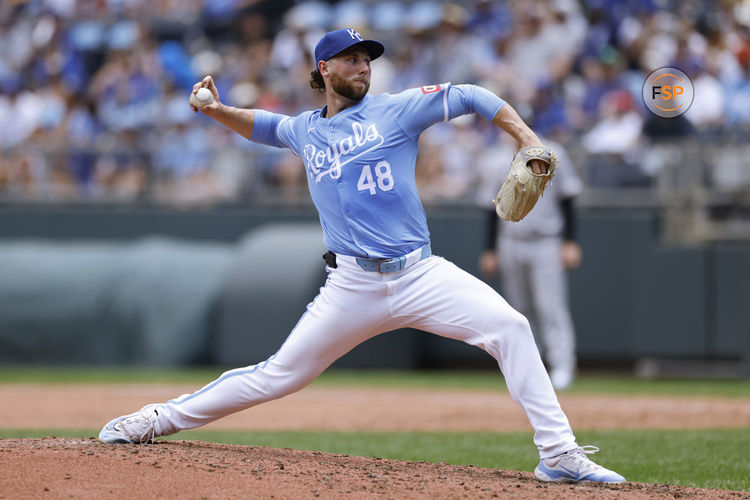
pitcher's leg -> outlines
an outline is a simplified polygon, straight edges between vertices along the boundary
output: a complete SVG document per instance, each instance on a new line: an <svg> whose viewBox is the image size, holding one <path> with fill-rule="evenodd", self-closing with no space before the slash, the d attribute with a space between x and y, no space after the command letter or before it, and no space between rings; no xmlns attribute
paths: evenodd
<svg viewBox="0 0 750 500"><path fill-rule="evenodd" d="M366 300L369 296L367 289L360 295L368 304L364 309L357 293L343 293L335 287L327 285L315 299L277 353L262 363L228 371L216 380L192 394L184 395L159 406L157 427L161 436L203 425L227 415L292 393L306 386L332 363L360 343L382 331L377 328L385 321L387 312L384 301Z"/></svg>
<svg viewBox="0 0 750 500"><path fill-rule="evenodd" d="M534 440L543 459L578 447L566 416L561 408L542 362L527 320L513 308L488 285L442 258L439 263L430 267L412 287L407 284L399 292L399 299L394 315L403 317L404 324L450 338L460 340L483 349L496 359L504 375L511 396L521 407L535 430Z"/></svg>

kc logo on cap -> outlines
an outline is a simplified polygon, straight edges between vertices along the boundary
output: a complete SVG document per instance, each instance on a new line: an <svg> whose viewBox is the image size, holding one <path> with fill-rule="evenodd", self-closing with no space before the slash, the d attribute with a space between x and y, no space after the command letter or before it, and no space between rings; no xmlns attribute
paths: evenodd
<svg viewBox="0 0 750 500"><path fill-rule="evenodd" d="M375 40L363 40L361 34L355 30L350 28L346 28L326 33L317 44L315 50L315 58L316 64L321 61L325 61L354 45L360 45L367 50L372 61L384 53L384 46L379 42Z"/></svg>

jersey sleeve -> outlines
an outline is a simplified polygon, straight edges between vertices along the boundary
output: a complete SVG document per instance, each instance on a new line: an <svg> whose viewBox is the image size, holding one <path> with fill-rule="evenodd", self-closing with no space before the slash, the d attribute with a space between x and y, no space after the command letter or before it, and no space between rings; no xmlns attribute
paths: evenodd
<svg viewBox="0 0 750 500"><path fill-rule="evenodd" d="M294 118L282 114L256 109L254 115L253 129L250 139L255 142L281 148L290 148L295 154L299 154L297 144L295 129L295 125L298 117Z"/></svg>
<svg viewBox="0 0 750 500"><path fill-rule="evenodd" d="M476 113L491 121L506 102L489 91L479 86L469 84L455 85L448 83L438 84L408 90L396 96L404 104L397 113L396 120L399 125L409 136L414 137L430 126L441 121L446 121L465 114Z"/></svg>

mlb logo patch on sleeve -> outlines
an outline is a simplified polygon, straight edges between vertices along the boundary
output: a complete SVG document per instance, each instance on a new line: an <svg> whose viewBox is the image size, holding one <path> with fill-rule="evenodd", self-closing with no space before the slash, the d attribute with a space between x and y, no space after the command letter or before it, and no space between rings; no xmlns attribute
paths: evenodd
<svg viewBox="0 0 750 500"><path fill-rule="evenodd" d="M441 90L441 85L437 84L439 85L431 85L423 86L422 85L421 90L423 94L427 94L431 93L438 92Z"/></svg>

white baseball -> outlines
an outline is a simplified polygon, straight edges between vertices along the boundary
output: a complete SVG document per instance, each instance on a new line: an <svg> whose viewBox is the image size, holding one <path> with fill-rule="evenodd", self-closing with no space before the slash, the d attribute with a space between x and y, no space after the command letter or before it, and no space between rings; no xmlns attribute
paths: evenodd
<svg viewBox="0 0 750 500"><path fill-rule="evenodd" d="M208 88L202 87L197 91L195 95L195 99L199 106L205 106L213 101L213 95Z"/></svg>

